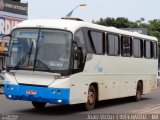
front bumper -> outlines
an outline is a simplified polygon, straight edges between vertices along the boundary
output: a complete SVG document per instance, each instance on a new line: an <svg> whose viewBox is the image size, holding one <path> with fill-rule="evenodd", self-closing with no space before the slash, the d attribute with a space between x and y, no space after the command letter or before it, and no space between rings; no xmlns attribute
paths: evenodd
<svg viewBox="0 0 160 120"><path fill-rule="evenodd" d="M32 102L43 102L55 104L69 104L70 102L69 103L70 89L68 88L55 88L41 87L33 86L19 85L5 84L4 89L5 95L8 99L15 100L34 101Z"/></svg>

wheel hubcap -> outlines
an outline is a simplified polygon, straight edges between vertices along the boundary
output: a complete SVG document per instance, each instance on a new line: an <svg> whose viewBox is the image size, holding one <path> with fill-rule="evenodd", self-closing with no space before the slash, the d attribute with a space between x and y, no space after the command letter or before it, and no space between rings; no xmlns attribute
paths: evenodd
<svg viewBox="0 0 160 120"><path fill-rule="evenodd" d="M88 100L89 104L93 104L94 102L94 100L95 96L93 92L89 92L88 95Z"/></svg>

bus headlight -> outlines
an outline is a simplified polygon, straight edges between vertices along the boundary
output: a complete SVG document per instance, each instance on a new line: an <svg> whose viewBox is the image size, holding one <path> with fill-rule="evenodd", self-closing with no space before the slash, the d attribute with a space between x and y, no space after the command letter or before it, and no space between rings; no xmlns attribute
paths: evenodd
<svg viewBox="0 0 160 120"><path fill-rule="evenodd" d="M9 95L8 94L8 98L11 98L13 96Z"/></svg>
<svg viewBox="0 0 160 120"><path fill-rule="evenodd" d="M62 94L62 91L60 90L52 90L52 94L56 94L56 93L60 95Z"/></svg>
<svg viewBox="0 0 160 120"><path fill-rule="evenodd" d="M62 103L62 100L57 100L58 103Z"/></svg>
<svg viewBox="0 0 160 120"><path fill-rule="evenodd" d="M62 91L60 90L57 91L58 94L62 94Z"/></svg>
<svg viewBox="0 0 160 120"><path fill-rule="evenodd" d="M52 90L52 94L55 94L56 92L56 90Z"/></svg>
<svg viewBox="0 0 160 120"><path fill-rule="evenodd" d="M7 88L9 90L13 90L15 88L12 86L8 85Z"/></svg>

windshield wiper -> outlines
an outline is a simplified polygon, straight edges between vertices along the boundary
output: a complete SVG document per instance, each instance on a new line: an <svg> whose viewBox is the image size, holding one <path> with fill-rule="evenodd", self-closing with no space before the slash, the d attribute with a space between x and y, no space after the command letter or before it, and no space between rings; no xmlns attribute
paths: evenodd
<svg viewBox="0 0 160 120"><path fill-rule="evenodd" d="M29 54L29 59L32 52L33 45L33 41L32 40L31 46L28 52L26 52L26 53L18 62L15 66L14 69L17 70L21 64L22 65L26 60L26 58Z"/></svg>
<svg viewBox="0 0 160 120"><path fill-rule="evenodd" d="M47 65L42 61L39 59L34 59L36 60L35 67L37 62L38 62L42 64L44 66L51 72L53 72L53 70ZM36 66L34 69L35 71Z"/></svg>
<svg viewBox="0 0 160 120"><path fill-rule="evenodd" d="M30 52L28 55L28 65L29 67L30 57L32 52L33 46L33 40L32 42Z"/></svg>
<svg viewBox="0 0 160 120"><path fill-rule="evenodd" d="M33 67L33 71L35 71L36 64L38 59L37 58L38 53L39 49L38 45L36 51L35 55Z"/></svg>

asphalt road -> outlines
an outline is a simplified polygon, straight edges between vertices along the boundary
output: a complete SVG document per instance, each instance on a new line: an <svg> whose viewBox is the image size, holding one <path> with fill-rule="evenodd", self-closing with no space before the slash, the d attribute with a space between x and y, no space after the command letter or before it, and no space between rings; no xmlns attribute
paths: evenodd
<svg viewBox="0 0 160 120"><path fill-rule="evenodd" d="M22 101L14 101L6 99L4 95L0 95L0 114L3 114L0 116L0 120L2 117L3 119L7 117L11 118L15 118L19 120L51 120L49 119L56 120L62 120L60 119L69 120L76 120L83 119L87 120L91 119L90 116L88 115L101 114L116 114L134 113L139 110L160 104L160 87L158 87L157 92L152 93L142 96L142 100L139 102L135 102L133 99L129 98L125 98L110 100L103 101L98 103L95 109L91 111L83 111L82 106L83 105L71 105L73 106L65 105L52 105L48 104L43 110L35 110L30 102ZM95 118L97 117L93 118L92 119L97 119Z"/></svg>

